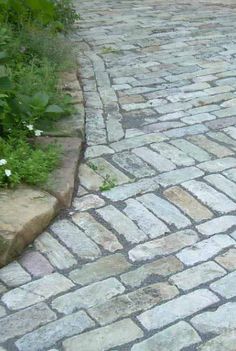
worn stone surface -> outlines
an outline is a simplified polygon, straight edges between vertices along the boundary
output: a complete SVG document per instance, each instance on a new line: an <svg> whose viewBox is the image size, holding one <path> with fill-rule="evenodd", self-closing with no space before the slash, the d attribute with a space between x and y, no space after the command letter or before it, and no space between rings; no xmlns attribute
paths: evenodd
<svg viewBox="0 0 236 351"><path fill-rule="evenodd" d="M81 351L195 351L204 349L216 351L222 343L221 351L231 351L234 340L229 332L236 330L235 309L236 181L236 87L236 9L234 0L131 0L75 1L73 1L81 16L70 35L79 65L76 79L73 72L68 88L76 107L82 97L77 78L80 82L85 104L79 115L85 114L85 130L84 159L78 171L79 187L72 207L59 216L13 266L0 273L0 321L43 303L56 315L55 320L40 325L40 315L32 324L32 329L21 333L0 344L4 350ZM94 321L82 331L74 318L82 312ZM32 207L13 209L9 203L8 210L14 220L16 213L24 219ZM73 118L74 134L77 138L80 115L77 119ZM64 132L72 129L72 124L64 119ZM22 326L30 324L26 313L23 317Z"/></svg>
<svg viewBox="0 0 236 351"><path fill-rule="evenodd" d="M0 266L3 265L17 255L22 252L23 248L33 240L49 223L56 214L58 210L58 200L54 197L42 191L33 189L26 187L22 187L14 190L2 190L0 193L0 243L1 241L0 250Z"/></svg>

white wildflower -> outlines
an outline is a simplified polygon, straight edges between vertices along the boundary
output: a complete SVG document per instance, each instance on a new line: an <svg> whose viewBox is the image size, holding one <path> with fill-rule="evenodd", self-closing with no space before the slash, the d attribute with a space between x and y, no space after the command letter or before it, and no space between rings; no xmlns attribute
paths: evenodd
<svg viewBox="0 0 236 351"><path fill-rule="evenodd" d="M35 132L35 136L42 136L40 135L44 132L41 130L35 130L34 134Z"/></svg>
<svg viewBox="0 0 236 351"><path fill-rule="evenodd" d="M10 177L12 173L11 170L7 169L5 169L5 175L8 177Z"/></svg>
<svg viewBox="0 0 236 351"><path fill-rule="evenodd" d="M0 166L5 165L7 164L7 160L3 159L0 159Z"/></svg>
<svg viewBox="0 0 236 351"><path fill-rule="evenodd" d="M25 126L31 131L35 130L34 129L34 126L31 124Z"/></svg>

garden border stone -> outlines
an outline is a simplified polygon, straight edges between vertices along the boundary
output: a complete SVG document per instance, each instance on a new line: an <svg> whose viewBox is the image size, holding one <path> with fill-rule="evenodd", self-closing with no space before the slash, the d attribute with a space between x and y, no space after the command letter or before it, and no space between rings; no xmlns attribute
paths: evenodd
<svg viewBox="0 0 236 351"><path fill-rule="evenodd" d="M52 172L47 182L42 189L22 185L14 189L0 190L0 267L5 265L21 254L25 247L35 239L50 223L55 216L59 213L61 209L69 208L71 205L73 194L76 184L78 166L83 147L84 125L84 106L82 96L82 91L76 74L69 73L64 75L63 79L70 88L69 93L76 98L74 102L76 113L68 118L64 118L55 124L55 132L50 132L45 136L37 139L37 143L44 145L51 143L55 143L61 146L61 158L59 167Z"/></svg>

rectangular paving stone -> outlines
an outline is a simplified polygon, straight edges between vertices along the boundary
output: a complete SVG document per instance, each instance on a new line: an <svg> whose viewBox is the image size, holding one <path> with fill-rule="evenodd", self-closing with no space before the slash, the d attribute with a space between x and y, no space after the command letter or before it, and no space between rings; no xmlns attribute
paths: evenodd
<svg viewBox="0 0 236 351"><path fill-rule="evenodd" d="M104 327L96 329L68 339L63 342L63 346L65 351L78 351L78 344L81 351L105 351L117 346L119 346L135 340L142 337L143 333L141 329L130 319L125 319Z"/></svg>
<svg viewBox="0 0 236 351"><path fill-rule="evenodd" d="M125 289L123 285L115 278L108 278L108 279L94 283L85 287L80 288L74 291L56 298L52 303L52 307L61 313L69 314L78 310L84 308L86 309L106 301L114 296L118 295L123 293Z"/></svg>
<svg viewBox="0 0 236 351"><path fill-rule="evenodd" d="M169 187L167 186L179 184L186 181L187 180L194 179L200 177L205 174L202 171L195 167L186 167L161 174L155 177L156 182L160 184L164 187Z"/></svg>
<svg viewBox="0 0 236 351"><path fill-rule="evenodd" d="M216 172L220 172L236 166L236 159L232 157L224 157L226 158L212 160L201 163L196 167L198 167L203 170L207 172L213 173Z"/></svg>
<svg viewBox="0 0 236 351"><path fill-rule="evenodd" d="M103 182L104 180L104 178L103 178L93 171L90 167L85 164L81 164L79 168L79 177L80 185L81 185L87 189L93 191L97 191Z"/></svg>
<svg viewBox="0 0 236 351"><path fill-rule="evenodd" d="M227 235L223 234L219 234L213 236L208 239L199 242L195 244L188 248L186 248L181 251L177 254L177 256L185 265L190 266L200 262L206 261L213 257L214 256L219 252L225 248L235 245L235 241Z"/></svg>
<svg viewBox="0 0 236 351"><path fill-rule="evenodd" d="M92 146L87 148L85 152L85 158L88 159L89 159L101 156L107 154L114 154L114 150L105 145L95 145L97 146Z"/></svg>
<svg viewBox="0 0 236 351"><path fill-rule="evenodd" d="M186 140L182 139L179 139L175 140L171 140L170 143L178 148L187 154L194 159L200 162L203 162L209 160L211 157L206 151L195 145Z"/></svg>
<svg viewBox="0 0 236 351"><path fill-rule="evenodd" d="M162 114L172 113L174 112L183 110L184 111L191 108L192 107L191 103L187 102L183 103L184 102L178 102L174 103L170 103L165 105L158 106L154 109L158 110L156 111Z"/></svg>
<svg viewBox="0 0 236 351"><path fill-rule="evenodd" d="M214 120L216 117L213 115L209 113L199 113L201 114L196 114L192 116L188 116L181 119L181 121L190 125L196 124L198 123L202 123L206 121Z"/></svg>
<svg viewBox="0 0 236 351"><path fill-rule="evenodd" d="M116 180L116 184L120 185L121 184L126 183L130 181L130 178L128 177L123 173L111 164L105 160L106 159L100 157L100 158L93 159L92 162L91 160L92 165L96 167L95 172L99 174L101 176L105 178L108 173L110 177L115 179Z"/></svg>
<svg viewBox="0 0 236 351"><path fill-rule="evenodd" d="M129 242L133 243L137 243L146 239L148 239L147 238L146 234L139 229L132 220L131 220L112 205L110 205L98 210L97 209L97 213L110 225L121 235Z"/></svg>
<svg viewBox="0 0 236 351"><path fill-rule="evenodd" d="M212 174L205 177L204 178L205 180L211 184L216 188L224 193L234 200L236 200L236 184L231 181L220 174Z"/></svg>
<svg viewBox="0 0 236 351"><path fill-rule="evenodd" d="M210 132L206 134L212 138L219 142L221 142L227 144L227 145L235 150L236 146L236 140L234 140L225 134L226 133L220 132Z"/></svg>
<svg viewBox="0 0 236 351"><path fill-rule="evenodd" d="M79 227L83 229L88 237L89 237L98 244L102 246L105 250L107 250L111 252L114 252L120 249L122 249L122 246L114 234L98 222L88 213L75 213L77 214L73 215L72 219Z"/></svg>
<svg viewBox="0 0 236 351"><path fill-rule="evenodd" d="M195 125L183 127L178 128L163 132L163 134L170 138L175 137L179 137L179 138L184 136L191 135L199 134L204 133L208 131L208 129L205 125L201 124L195 124Z"/></svg>
<svg viewBox="0 0 236 351"><path fill-rule="evenodd" d="M169 139L164 135L163 135L160 133L153 133L151 134L146 134L139 136L138 136L131 138L126 139L110 144L110 147L116 151L117 152L118 152L129 149L136 148L142 146L146 144L150 144L150 143L163 141L167 139Z"/></svg>
<svg viewBox="0 0 236 351"><path fill-rule="evenodd" d="M174 256L168 256L152 262L143 265L138 268L125 273L120 276L121 281L127 286L134 288L134 287L138 287L147 280L152 278L153 276L158 277L165 277L175 273L182 270L183 266L181 262Z"/></svg>
<svg viewBox="0 0 236 351"><path fill-rule="evenodd" d="M233 271L236 270L236 250L235 248L231 248L233 249L230 249L224 253L216 257L215 260L217 262L222 266L229 271ZM234 239L236 239L236 235L235 234Z"/></svg>
<svg viewBox="0 0 236 351"><path fill-rule="evenodd" d="M113 201L121 201L138 194L142 194L146 192L157 190L159 187L155 180L151 178L147 179L144 179L136 181L131 183L118 186L108 191L103 192L103 196Z"/></svg>
<svg viewBox="0 0 236 351"><path fill-rule="evenodd" d="M44 277L9 291L5 293L2 297L2 301L6 304L8 308L14 310L21 309L45 300L51 297L60 293L68 290L75 285L68 279L62 275L58 273L54 273Z"/></svg>
<svg viewBox="0 0 236 351"><path fill-rule="evenodd" d="M235 317L236 313L236 302L230 302L224 304L219 307L214 311L204 312L198 315L191 319L191 323L200 333L205 334L214 333L215 335L232 330L236 329L236 321Z"/></svg>
<svg viewBox="0 0 236 351"><path fill-rule="evenodd" d="M213 213L206 207L204 206L188 193L181 188L176 186L177 187L172 187L167 189L163 193L167 199L173 203L189 216L194 220L198 222L202 221L203 220L209 219L213 217Z"/></svg>
<svg viewBox="0 0 236 351"><path fill-rule="evenodd" d="M228 170L223 172L224 175L229 179L235 182L236 182L236 168L232 168L234 169L230 169Z"/></svg>
<svg viewBox="0 0 236 351"><path fill-rule="evenodd" d="M67 247L80 258L93 260L98 257L101 256L101 252L98 246L89 238L75 225L71 222L65 219L56 222L51 226L51 230L55 233L60 240L64 242Z"/></svg>
<svg viewBox="0 0 236 351"><path fill-rule="evenodd" d="M113 156L112 158L115 163L121 168L130 173L133 177L140 178L154 175L156 172L145 162L134 154L133 154L129 152L121 152L123 153L118 153Z"/></svg>
<svg viewBox="0 0 236 351"><path fill-rule="evenodd" d="M207 122L206 121L206 126L210 128L211 129L215 130L222 129L226 127L235 125L236 121L236 117L235 116L233 117L229 117L219 118L215 120Z"/></svg>
<svg viewBox="0 0 236 351"><path fill-rule="evenodd" d="M36 305L25 309L5 317L0 320L0 327L1 331L0 336L0 342L3 343L8 340L22 335L27 333L38 327L50 322L56 319L56 314L52 311L49 308L45 303L40 303Z"/></svg>
<svg viewBox="0 0 236 351"><path fill-rule="evenodd" d="M188 190L195 196L204 204L210 207L211 209L216 211L221 214L227 213L236 210L236 203L235 203L227 197L227 196L220 192L215 190L214 188L203 182L198 181L194 180L192 180L182 184L183 187Z"/></svg>
<svg viewBox="0 0 236 351"><path fill-rule="evenodd" d="M172 170L176 168L175 164L166 158L151 150L145 147L141 147L141 148L134 149L132 152L149 164L159 172L171 171Z"/></svg>
<svg viewBox="0 0 236 351"><path fill-rule="evenodd" d="M131 351L173 351L180 351L187 347L195 344L201 341L201 339L197 333L188 323L182 321L162 331L155 334L151 337L141 342L134 345L131 349Z"/></svg>
<svg viewBox="0 0 236 351"><path fill-rule="evenodd" d="M12 262L6 266L1 268L0 271L0 281L1 281L5 284L10 287L14 287L25 284L31 280L31 276L24 270L18 262L14 261L15 262Z"/></svg>
<svg viewBox="0 0 236 351"><path fill-rule="evenodd" d="M167 283L156 283L134 291L124 295L119 296L99 305L89 309L88 312L94 319L98 321L100 325L105 325L113 322L118 319L122 318L127 317L132 314L140 312L150 308L157 304L170 299L178 295L178 289L174 286L170 285Z"/></svg>
<svg viewBox="0 0 236 351"><path fill-rule="evenodd" d="M76 260L71 253L47 232L45 232L42 234L36 239L35 244L36 249L37 249L41 252L46 255L51 264L59 269L64 269L69 268L78 262Z"/></svg>
<svg viewBox="0 0 236 351"><path fill-rule="evenodd" d="M200 285L220 277L226 274L226 271L221 267L217 264L215 262L209 261L210 262L203 263L192 268L190 268L174 275L170 277L170 282L174 283L177 287L185 291L190 290Z"/></svg>
<svg viewBox="0 0 236 351"><path fill-rule="evenodd" d="M0 318L6 315L6 309L2 306L0 304Z"/></svg>
<svg viewBox="0 0 236 351"><path fill-rule="evenodd" d="M50 323L30 333L25 335L21 338L15 343L19 351L38 351L47 349L47 348L55 345L59 341L65 338L65 337L69 337L82 332L89 328L94 326L94 323L88 316L84 311L80 311L69 316L66 316Z"/></svg>
<svg viewBox="0 0 236 351"><path fill-rule="evenodd" d="M27 251L20 257L19 261L22 266L35 277L41 277L50 274L54 271L54 269L47 259L40 253L32 250L33 251Z"/></svg>
<svg viewBox="0 0 236 351"><path fill-rule="evenodd" d="M229 299L236 296L236 272L232 272L230 273L224 277L216 281L210 285L211 289L219 294L225 298Z"/></svg>
<svg viewBox="0 0 236 351"><path fill-rule="evenodd" d="M91 194L86 194L81 196L81 194L79 195L78 193L78 197L75 197L72 203L72 207L76 210L74 211L85 211L87 210L101 207L105 205L105 203L103 199L97 195Z"/></svg>
<svg viewBox="0 0 236 351"><path fill-rule="evenodd" d="M139 201L146 207L150 210L157 216L164 221L170 225L174 225L176 228L180 229L185 227L189 225L191 223L190 222L187 217L186 217L174 206L167 201L153 194L146 194L138 198L138 202Z"/></svg>
<svg viewBox="0 0 236 351"><path fill-rule="evenodd" d="M226 332L208 341L198 348L199 351L222 351L222 344L224 348L224 351L234 351L235 349L236 339L236 335L235 330L227 332Z"/></svg>
<svg viewBox="0 0 236 351"><path fill-rule="evenodd" d="M161 305L144 312L137 317L140 322L147 330L151 330L163 327L169 324L192 315L193 314L202 310L207 307L211 306L219 301L218 297L208 290L206 289L200 289L185 295L183 295L165 303Z"/></svg>
<svg viewBox="0 0 236 351"><path fill-rule="evenodd" d="M167 143L162 142L160 143L155 143L150 145L152 149L153 149L158 152L164 157L171 160L173 163L179 166L190 166L195 164L195 161L185 153L180 150L177 148Z"/></svg>
<svg viewBox="0 0 236 351"><path fill-rule="evenodd" d="M148 260L153 258L159 256L167 255L180 250L185 247L193 244L198 241L198 236L194 231L189 229L190 230L185 230L171 234L162 238L154 240L138 245L129 251L129 258L133 261L139 261Z"/></svg>
<svg viewBox="0 0 236 351"><path fill-rule="evenodd" d="M144 207L141 203L134 199L130 199L126 201L126 207L124 211L128 217L132 220L136 222L140 229L151 238L154 238L162 235L168 232L169 232L169 230L167 226L160 220Z"/></svg>
<svg viewBox="0 0 236 351"><path fill-rule="evenodd" d="M132 266L126 259L124 255L119 253L103 257L92 263L89 263L82 266L81 267L70 272L69 276L71 280L78 284L85 285L107 278L111 276L116 276L128 270Z"/></svg>
<svg viewBox="0 0 236 351"><path fill-rule="evenodd" d="M227 216L222 216L211 220L197 226L197 230L202 234L205 236L210 236L214 234L216 234L223 233L227 231L236 224L236 216L232 216L226 215Z"/></svg>
<svg viewBox="0 0 236 351"><path fill-rule="evenodd" d="M202 135L199 135L195 136L189 137L189 140L193 143L204 149L208 152L213 154L214 155L219 158L224 157L230 156L234 154L235 153L231 150L222 145L215 142L207 138L206 136Z"/></svg>
<svg viewBox="0 0 236 351"><path fill-rule="evenodd" d="M227 133L231 138L236 139L236 128L234 127L229 127L224 129L225 133Z"/></svg>

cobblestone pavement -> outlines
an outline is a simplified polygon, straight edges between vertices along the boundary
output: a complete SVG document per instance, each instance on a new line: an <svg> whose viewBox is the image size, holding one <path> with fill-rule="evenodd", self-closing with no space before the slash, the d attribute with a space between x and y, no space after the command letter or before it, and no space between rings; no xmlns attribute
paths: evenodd
<svg viewBox="0 0 236 351"><path fill-rule="evenodd" d="M73 37L74 45L78 47L82 82L86 104L86 123L87 145L84 162L80 169L80 188L69 213L56 221L46 232L42 234L20 259L0 270L0 342L3 350L36 351L40 350L89 351L236 351L236 157L236 1L200 0L79 0L78 6L82 16L80 27Z"/></svg>

